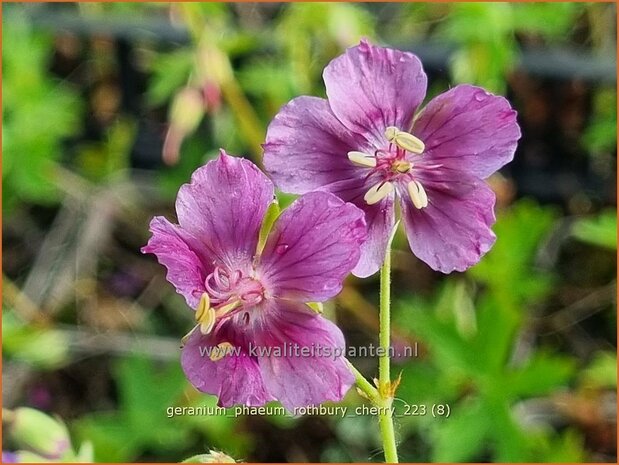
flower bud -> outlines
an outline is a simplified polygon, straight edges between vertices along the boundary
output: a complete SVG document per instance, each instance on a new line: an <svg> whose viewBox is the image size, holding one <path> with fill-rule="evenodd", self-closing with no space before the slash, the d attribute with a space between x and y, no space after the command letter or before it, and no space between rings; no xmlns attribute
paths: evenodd
<svg viewBox="0 0 619 465"><path fill-rule="evenodd" d="M57 459L62 457L71 447L68 431L64 424L37 410L29 408L19 408L13 411L9 419L10 431L15 441L22 447L51 459Z"/></svg>
<svg viewBox="0 0 619 465"><path fill-rule="evenodd" d="M177 93L171 105L170 114L170 124L176 129L183 134L188 134L194 131L200 122L204 114L205 107L202 93L198 89L190 87L186 87Z"/></svg>
<svg viewBox="0 0 619 465"><path fill-rule="evenodd" d="M236 461L231 457L219 451L212 450L206 454L201 454L193 456L183 461L182 463L236 463Z"/></svg>

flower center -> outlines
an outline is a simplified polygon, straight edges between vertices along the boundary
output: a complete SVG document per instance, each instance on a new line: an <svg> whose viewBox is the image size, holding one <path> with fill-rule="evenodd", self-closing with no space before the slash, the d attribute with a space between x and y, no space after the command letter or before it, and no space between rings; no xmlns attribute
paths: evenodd
<svg viewBox="0 0 619 465"><path fill-rule="evenodd" d="M385 129L385 138L389 144L386 149L378 149L372 155L357 151L348 152L348 158L355 165L371 169L368 178L372 176L380 178L380 182L373 185L364 196L366 203L371 205L379 202L394 192L393 182L399 179L407 181L407 190L413 204L416 208L421 209L428 205L427 195L421 183L412 176L414 164L408 159L410 155L422 155L425 149L425 143L410 133L402 131L393 125Z"/></svg>
<svg viewBox="0 0 619 465"><path fill-rule="evenodd" d="M212 273L208 275L205 281L206 292L203 293L195 313L196 324L192 329L182 340L183 344L192 333L198 328L202 334L209 334L214 328L218 321L229 318L241 311L259 304L265 299L265 290L262 284L252 276L247 276L240 270L229 271L217 266ZM249 317L249 314L243 316Z"/></svg>
<svg viewBox="0 0 619 465"><path fill-rule="evenodd" d="M242 271L238 270L230 272L217 266L214 271L205 279L205 287L212 303L217 304L237 302L242 305L246 305L251 306L259 304L264 298L264 289L261 283L252 276L246 276Z"/></svg>

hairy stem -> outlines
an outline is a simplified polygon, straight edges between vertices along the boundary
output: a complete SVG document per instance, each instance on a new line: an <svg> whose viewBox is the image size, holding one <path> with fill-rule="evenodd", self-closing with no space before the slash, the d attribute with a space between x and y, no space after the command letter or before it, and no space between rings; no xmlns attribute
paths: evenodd
<svg viewBox="0 0 619 465"><path fill-rule="evenodd" d="M379 424L385 459L389 463L398 463L397 449L396 445L394 427L391 408L393 400L393 393L391 388L390 371L390 306L391 300L390 295L391 275L391 240L387 249L384 262L381 269L380 280L379 339L379 345L381 348L381 353L379 359L379 393L381 397L381 408L379 416Z"/></svg>

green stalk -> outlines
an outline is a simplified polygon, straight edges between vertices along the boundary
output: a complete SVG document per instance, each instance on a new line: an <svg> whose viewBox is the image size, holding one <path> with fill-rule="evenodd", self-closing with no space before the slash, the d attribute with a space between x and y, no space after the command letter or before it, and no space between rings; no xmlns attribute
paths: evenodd
<svg viewBox="0 0 619 465"><path fill-rule="evenodd" d="M398 463L398 459L393 420L391 410L393 399L393 393L391 388L390 369L390 306L391 300L390 296L391 272L391 241L390 239L387 249L384 262L381 268L380 281L379 337L379 344L381 351L379 358L379 391L382 402L379 418L379 424L385 459L386 463Z"/></svg>
<svg viewBox="0 0 619 465"><path fill-rule="evenodd" d="M349 366L351 370L355 376L355 382L358 388L368 399L374 403L379 403L379 395L377 390L363 375L354 365L347 360Z"/></svg>

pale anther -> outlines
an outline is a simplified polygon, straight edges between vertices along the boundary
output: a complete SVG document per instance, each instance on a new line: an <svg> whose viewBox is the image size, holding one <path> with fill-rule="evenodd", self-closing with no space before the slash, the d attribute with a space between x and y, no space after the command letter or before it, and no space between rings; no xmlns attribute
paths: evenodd
<svg viewBox="0 0 619 465"><path fill-rule="evenodd" d="M412 153L421 154L425 149L425 144L420 139L409 133L400 130L394 126L390 126L385 131L385 136L389 142L394 143L401 148Z"/></svg>
<svg viewBox="0 0 619 465"><path fill-rule="evenodd" d="M424 188L420 182L416 181L410 181L407 186L407 189L412 202L417 209L421 209L427 207L428 203L428 198Z"/></svg>
<svg viewBox="0 0 619 465"><path fill-rule="evenodd" d="M214 327L216 322L216 313L215 311L211 306L204 314L202 318L198 321L201 333L205 335L210 333Z"/></svg>
<svg viewBox="0 0 619 465"><path fill-rule="evenodd" d="M201 297L197 308L195 314L195 320L199 322L203 318L205 313L210 307L210 298L208 294L207 293L203 293Z"/></svg>
<svg viewBox="0 0 619 465"><path fill-rule="evenodd" d="M376 166L377 163L376 158L371 155L362 152L356 151L350 151L347 155L350 161L355 164L359 166L372 168Z"/></svg>
<svg viewBox="0 0 619 465"><path fill-rule="evenodd" d="M231 343L227 342L223 342L212 348L209 357L211 361L217 361L228 355L232 354L234 347Z"/></svg>
<svg viewBox="0 0 619 465"><path fill-rule="evenodd" d="M386 197L393 192L394 188L392 183L388 182L384 182L375 185L366 192L364 199L368 205L372 205L377 203Z"/></svg>

